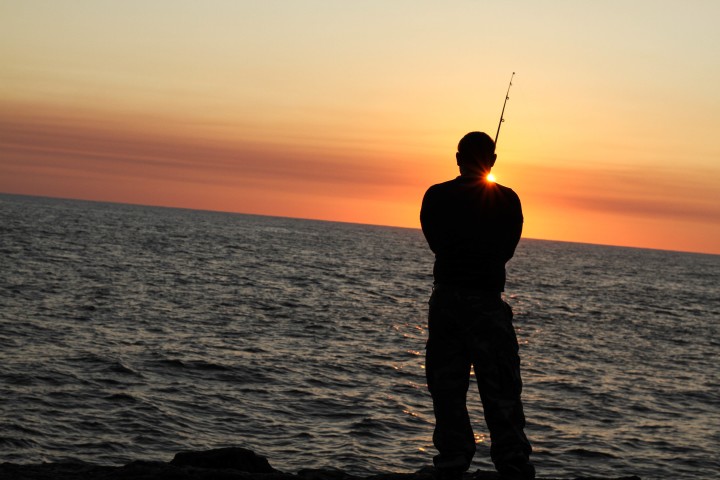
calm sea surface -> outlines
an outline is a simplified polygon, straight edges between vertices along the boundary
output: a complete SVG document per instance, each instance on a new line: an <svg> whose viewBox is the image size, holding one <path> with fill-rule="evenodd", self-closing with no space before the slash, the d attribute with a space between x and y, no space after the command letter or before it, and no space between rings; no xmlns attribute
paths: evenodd
<svg viewBox="0 0 720 480"><path fill-rule="evenodd" d="M238 445L267 456L274 467L289 472L308 467L338 467L357 474L413 471L431 463L433 415L423 373L427 302L431 287L432 256L418 230L205 212L0 195L0 461L28 463L74 459L117 465L136 459L170 460L176 451ZM539 477L637 474L644 478L719 478L720 414L720 256L523 240L508 267L507 299L514 309L521 349L528 428ZM478 394L473 389L468 396L479 448L473 469L493 470Z"/></svg>

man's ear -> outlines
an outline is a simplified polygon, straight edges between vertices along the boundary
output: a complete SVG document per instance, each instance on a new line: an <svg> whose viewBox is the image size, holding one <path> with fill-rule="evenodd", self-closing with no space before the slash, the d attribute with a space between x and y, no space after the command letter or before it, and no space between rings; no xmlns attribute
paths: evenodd
<svg viewBox="0 0 720 480"><path fill-rule="evenodd" d="M460 153L458 152L456 152L456 162L458 166L459 166L461 162L460 161Z"/></svg>

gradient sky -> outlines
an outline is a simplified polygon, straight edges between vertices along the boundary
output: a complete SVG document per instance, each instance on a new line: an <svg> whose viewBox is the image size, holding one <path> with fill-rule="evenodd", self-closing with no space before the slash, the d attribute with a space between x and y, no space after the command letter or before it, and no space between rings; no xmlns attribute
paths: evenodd
<svg viewBox="0 0 720 480"><path fill-rule="evenodd" d="M715 253L720 251L720 1L644 1L483 1L365 0L361 2L292 0L0 1L0 191L5 192L417 227L420 202L427 186L455 177L454 151L460 136L473 129L495 133L510 74L516 72L498 145L497 181L516 190L524 203L525 237Z"/></svg>

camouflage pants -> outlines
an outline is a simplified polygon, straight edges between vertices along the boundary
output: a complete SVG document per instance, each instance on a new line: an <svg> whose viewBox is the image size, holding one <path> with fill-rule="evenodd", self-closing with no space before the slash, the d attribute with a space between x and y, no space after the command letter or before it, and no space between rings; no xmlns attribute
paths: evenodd
<svg viewBox="0 0 720 480"><path fill-rule="evenodd" d="M439 453L435 458L435 465L440 471L461 472L468 469L476 449L474 437L466 404L466 397L469 386L470 366L474 367L485 418L491 437L491 458L501 476L510 479L534 479L534 469L529 461L531 446L524 432L525 420L521 399L522 385L517 341L512 322L512 309L496 294L449 288L435 288L429 303L429 336L426 353L426 371L428 387L432 396L436 422L433 441Z"/></svg>

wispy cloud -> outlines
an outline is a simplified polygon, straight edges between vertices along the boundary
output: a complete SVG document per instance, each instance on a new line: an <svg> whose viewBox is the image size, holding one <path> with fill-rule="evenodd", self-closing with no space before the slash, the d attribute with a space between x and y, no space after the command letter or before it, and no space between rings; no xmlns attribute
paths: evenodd
<svg viewBox="0 0 720 480"><path fill-rule="evenodd" d="M516 166L519 172L532 171L532 178L524 182L531 197L557 205L561 208L601 212L623 216L656 217L678 220L720 223L720 178L715 170L696 168L688 172L668 166L629 165L621 166L609 164L586 166L582 168L567 166L528 167ZM521 173L517 176L522 179Z"/></svg>
<svg viewBox="0 0 720 480"><path fill-rule="evenodd" d="M70 175L74 172L100 175L159 179L208 184L273 188L354 196L408 183L408 175L390 162L371 161L350 151L300 148L264 143L239 142L226 139L194 138L144 130L142 125L118 125L70 115L66 117L14 116L0 112L0 168L32 169L35 174L45 169Z"/></svg>

